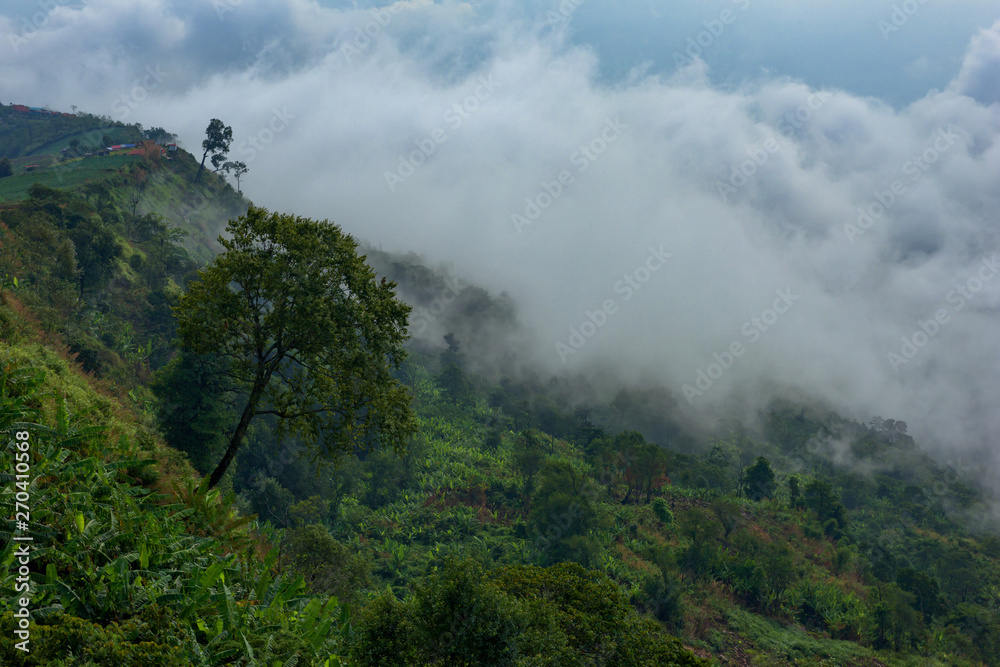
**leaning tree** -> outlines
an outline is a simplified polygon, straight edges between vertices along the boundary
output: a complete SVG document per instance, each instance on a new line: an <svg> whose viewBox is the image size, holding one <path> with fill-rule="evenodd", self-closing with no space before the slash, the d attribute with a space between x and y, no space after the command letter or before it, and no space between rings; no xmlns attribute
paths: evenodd
<svg viewBox="0 0 1000 667"><path fill-rule="evenodd" d="M196 184L200 180L205 166L205 161L211 153L213 167L217 170L228 153L233 137L232 127L224 125L220 119L212 119L206 129L206 138L202 141L203 155L195 180Z"/></svg>
<svg viewBox="0 0 1000 667"><path fill-rule="evenodd" d="M239 421L229 436L226 452L210 477L210 488L219 483L243 441L252 420L260 414L278 417L279 433L291 432L305 440L315 460L380 446L400 449L416 430L408 391L392 374L404 358L409 306L395 298L395 284L376 277L358 250L357 242L335 225L251 206L246 214L228 224L227 235L218 239L225 249L199 276L175 307L181 343L226 374L245 403Z"/></svg>

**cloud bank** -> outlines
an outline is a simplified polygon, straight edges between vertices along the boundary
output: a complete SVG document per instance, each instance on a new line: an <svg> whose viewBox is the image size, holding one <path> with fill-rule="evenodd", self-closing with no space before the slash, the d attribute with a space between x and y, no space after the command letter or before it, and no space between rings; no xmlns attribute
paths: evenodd
<svg viewBox="0 0 1000 667"><path fill-rule="evenodd" d="M411 251L452 263L464 280L512 295L533 343L525 352L537 367L555 373L614 368L606 382L655 381L671 389L692 415L750 414L776 396L817 399L860 419L875 414L905 420L918 440L939 454L996 465L1000 390L1000 238L1000 21L972 36L950 84L900 109L846 90L816 88L773 72L725 89L711 84L709 67L697 56L671 74L655 75L646 67L610 83L600 77L596 52L570 40L573 15L553 4L534 14L508 1L489 4L409 0L380 8L334 10L304 0L188 2L93 0L81 8L57 7L30 36L14 18L0 28L22 39L0 57L5 96L15 101L84 109L179 132L187 147L197 149L209 118L220 117L235 130L232 158L249 163L243 189L260 205L336 221L352 234L388 250ZM730 24L714 9L706 15L712 44L723 49ZM155 89L141 83L148 67L165 73Z"/></svg>

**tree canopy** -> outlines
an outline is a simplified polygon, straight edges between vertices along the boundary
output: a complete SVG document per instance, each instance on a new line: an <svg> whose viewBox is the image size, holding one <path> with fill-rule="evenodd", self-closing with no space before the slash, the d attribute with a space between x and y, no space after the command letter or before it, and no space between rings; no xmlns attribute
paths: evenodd
<svg viewBox="0 0 1000 667"><path fill-rule="evenodd" d="M204 153L195 179L196 183L201 177L207 157L211 154L213 167L217 170L225 159L228 153L233 137L232 128L224 125L220 119L212 119L206 129L206 137L202 143Z"/></svg>
<svg viewBox="0 0 1000 667"><path fill-rule="evenodd" d="M227 161L222 165L221 170L233 176L237 183L237 190L238 194L242 194L240 188L240 183L241 179L249 170L247 165L241 161Z"/></svg>
<svg viewBox="0 0 1000 667"><path fill-rule="evenodd" d="M774 498L777 491L777 484L775 480L775 475L768 460L762 456L758 456L750 467L746 469L741 481L741 490L744 496L755 501Z"/></svg>
<svg viewBox="0 0 1000 667"><path fill-rule="evenodd" d="M208 363L215 363L234 383L246 402L225 454L210 478L210 487L219 483L241 444L253 417L265 414L277 416L280 430L291 430L313 449L314 458L334 458L341 452L367 451L378 445L399 449L416 429L408 392L390 373L403 361L409 306L396 299L393 282L378 279L357 250L357 242L333 224L251 207L245 215L230 222L220 242L226 251L198 275L175 309L181 343Z"/></svg>

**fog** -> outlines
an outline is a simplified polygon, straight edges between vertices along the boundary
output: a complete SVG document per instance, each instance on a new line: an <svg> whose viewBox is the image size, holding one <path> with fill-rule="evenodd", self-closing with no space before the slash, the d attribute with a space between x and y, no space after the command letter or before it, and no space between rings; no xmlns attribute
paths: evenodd
<svg viewBox="0 0 1000 667"><path fill-rule="evenodd" d="M658 52L682 55L676 62L607 62L607 48L589 45L579 35L595 28L594 16L573 26L587 3L472 3L407 0L378 10L330 8L308 2L190 2L94 0L74 8L63 2L29 35L16 14L5 18L10 45L0 56L4 101L81 109L174 132L196 154L210 117L233 126L232 159L248 163L243 189L258 205L334 221L359 238L388 251L416 251L433 263L448 262L460 280L510 295L525 329L517 343L534 368L553 373L591 374L598 383L661 383L690 416L749 415L778 396L822 401L852 417L879 415L905 420L919 443L943 458L957 457L995 469L1000 393L1000 258L997 254L1000 184L1000 20L970 29L953 63L925 63L928 79L946 82L911 96L875 56L875 44L930 34L931 4L897 20L886 36L875 21L891 20L892 7L856 26L837 25L845 50L863 40L873 60L831 73L841 53L794 35L803 60L823 65L786 71L741 65L782 36L741 28L741 17L787 16L787 3L709 3L687 36ZM968 24L965 3L955 3L955 23ZM687 37L704 44L701 54L686 54ZM872 71L880 71L886 93L879 96Z"/></svg>

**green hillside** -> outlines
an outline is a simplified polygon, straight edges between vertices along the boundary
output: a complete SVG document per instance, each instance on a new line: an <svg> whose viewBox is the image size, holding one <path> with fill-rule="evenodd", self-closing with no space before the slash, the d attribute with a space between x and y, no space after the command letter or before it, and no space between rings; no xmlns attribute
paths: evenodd
<svg viewBox="0 0 1000 667"><path fill-rule="evenodd" d="M260 214L213 174L194 186L198 161L183 151L172 159L104 156L69 160L61 183L52 167L0 179L0 305L0 424L8 435L2 458L4 513L0 665L508 665L512 666L809 665L999 665L1000 657L1000 539L992 517L997 497L967 480L968 471L924 455L902 422L876 417L862 424L808 404L773 404L751 426L732 419L695 432L675 413L676 397L660 389L621 390L609 398L586 378L534 375L503 341L518 328L514 303L464 285L446 311L432 317L443 338L408 340L406 358L391 374L409 395L416 432L396 451L385 439L358 440L333 464L314 455L335 438L313 428L282 428L293 402L278 392L252 422L220 486L206 487L254 393L237 382L252 354L226 363L235 343L201 351L179 345L197 328L205 340L252 340L257 330L232 330L230 317L262 303L261 317L284 326L279 348L308 326L293 288L317 262L295 263L301 238L284 238L284 245L232 245L223 258L260 250L259 276L286 286L296 297L243 299L260 285L234 293L195 270L216 261L224 220L242 216L230 233ZM411 328L454 283L413 257L368 251L367 264L412 306ZM34 537L29 565L32 653L18 651L18 536ZM380 311L350 321L352 303L305 338L322 343L346 329L391 325ZM176 325L192 294L221 299L216 319ZM292 391L309 387L310 358L298 357L275 371ZM37 127L39 146L59 147L61 130ZM16 525L25 497L31 506L29 529ZM360 358L346 342L336 356Z"/></svg>
<svg viewBox="0 0 1000 667"><path fill-rule="evenodd" d="M50 154L58 155L61 150L70 146L74 141L85 146L91 146L130 143L143 138L142 127L115 122L108 118L85 113L75 113L67 115L56 112L52 115L38 115L19 111L12 105L0 105L0 156L12 159L30 156ZM110 143L104 142L104 138L110 139Z"/></svg>
<svg viewBox="0 0 1000 667"><path fill-rule="evenodd" d="M143 161L139 156L117 155L100 158L83 158L62 169L55 167L42 168L33 172L21 172L0 180L0 202L18 201L27 198L30 187L37 183L56 189L75 190L90 183L108 180L112 180L130 167ZM38 160L37 155L31 160Z"/></svg>
<svg viewBox="0 0 1000 667"><path fill-rule="evenodd" d="M200 264L207 262L219 248L216 238L228 219L240 215L248 204L224 179L212 173L194 185L197 160L184 150L156 152L145 155L129 155L128 149L97 155L108 146L158 139L165 142L173 138L161 128L144 129L140 124L127 125L107 118L81 113L71 116L56 115L37 117L16 111L12 105L0 106L0 158L10 159L13 175L0 178L0 206L28 198L30 187L37 184L64 191L83 194L96 204L100 185L123 207L138 214L152 214L187 235L182 244ZM37 165L37 169L26 171L28 165Z"/></svg>

